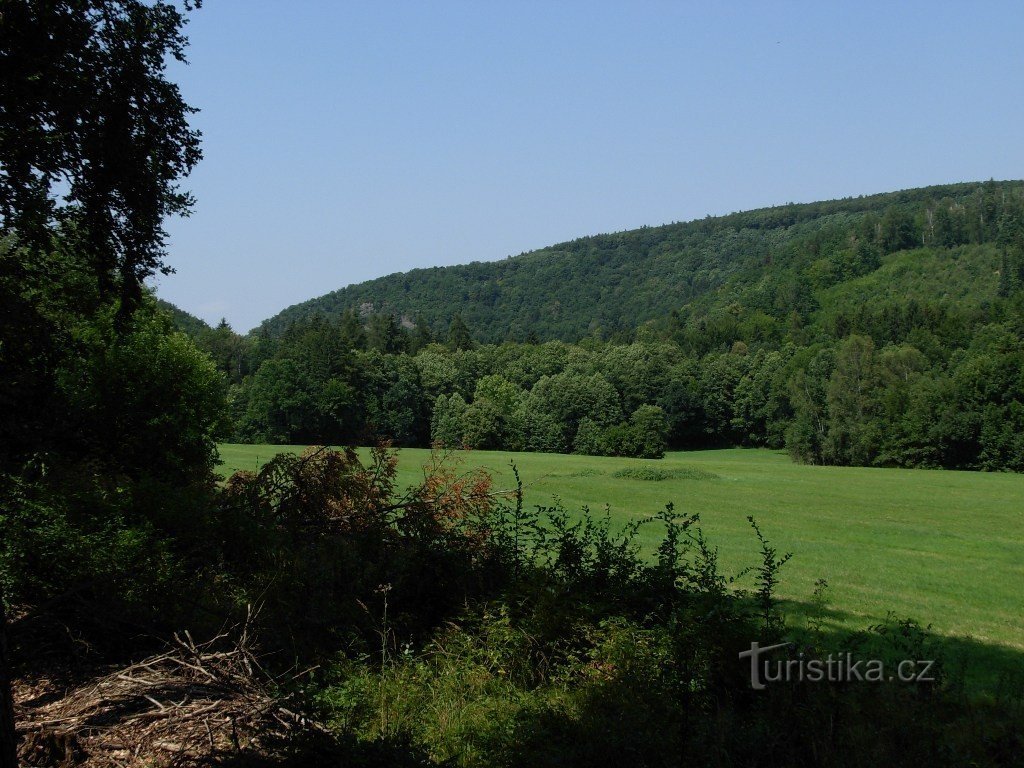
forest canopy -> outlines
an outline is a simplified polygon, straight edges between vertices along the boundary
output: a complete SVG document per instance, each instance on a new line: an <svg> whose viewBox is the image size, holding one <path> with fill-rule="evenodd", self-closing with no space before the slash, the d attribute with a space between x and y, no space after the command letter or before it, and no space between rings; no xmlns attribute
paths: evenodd
<svg viewBox="0 0 1024 768"><path fill-rule="evenodd" d="M786 447L797 460L815 463L1024 470L1022 311L1024 304L1024 186L1018 181L934 187L825 203L788 206L580 240L501 262L416 271L354 286L287 310L244 338L221 326L190 331L230 381L233 440L284 443L393 441L396 445L427 445L654 457L671 448L738 446Z"/></svg>

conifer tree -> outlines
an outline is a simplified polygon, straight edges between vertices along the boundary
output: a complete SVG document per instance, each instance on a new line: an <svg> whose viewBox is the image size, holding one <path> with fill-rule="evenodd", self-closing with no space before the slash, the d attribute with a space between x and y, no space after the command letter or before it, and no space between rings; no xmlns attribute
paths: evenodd
<svg viewBox="0 0 1024 768"><path fill-rule="evenodd" d="M471 335L468 327L459 313L454 315L449 328L448 339L448 346L453 350L465 350L472 349L473 343Z"/></svg>

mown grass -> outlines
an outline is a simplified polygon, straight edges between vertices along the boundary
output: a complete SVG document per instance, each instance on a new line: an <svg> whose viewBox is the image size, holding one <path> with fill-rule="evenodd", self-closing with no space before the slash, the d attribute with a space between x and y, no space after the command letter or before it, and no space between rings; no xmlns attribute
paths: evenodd
<svg viewBox="0 0 1024 768"><path fill-rule="evenodd" d="M757 544L746 518L752 514L775 547L795 554L784 570L779 596L788 601L795 622L812 595L816 579L827 579L831 600L827 619L834 631L852 631L886 619L890 612L932 625L935 632L957 639L949 645L968 657L971 678L987 678L1024 659L1024 614L1021 610L1024 581L1024 475L945 471L824 467L796 465L782 452L746 449L670 453L660 461L615 458L478 451L461 455L466 467L483 466L494 475L498 487L513 487L512 461L516 463L524 482L526 503L548 505L557 496L568 509L608 507L614 524L650 515L671 501L679 511L700 513L706 534L720 548L720 562L725 573L737 573L756 562ZM222 472L256 468L281 450L301 451L301 447L222 444ZM399 481L405 485L421 477L428 450L404 449L399 459ZM653 528L641 534L641 545L653 547L661 533Z"/></svg>

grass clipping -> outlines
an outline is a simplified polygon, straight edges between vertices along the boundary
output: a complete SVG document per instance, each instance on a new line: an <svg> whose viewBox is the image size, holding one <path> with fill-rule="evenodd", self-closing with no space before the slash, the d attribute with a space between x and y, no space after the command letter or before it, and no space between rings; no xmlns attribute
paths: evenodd
<svg viewBox="0 0 1024 768"><path fill-rule="evenodd" d="M234 640L226 632L198 645L187 632L175 636L167 651L89 681L51 702L52 695L21 702L17 727L22 739L19 756L26 765L55 765L122 766L126 765L187 766L209 765L230 757L274 754L296 735L322 733L322 727L289 709L269 691L275 682L264 673L250 647L248 634L244 629Z"/></svg>

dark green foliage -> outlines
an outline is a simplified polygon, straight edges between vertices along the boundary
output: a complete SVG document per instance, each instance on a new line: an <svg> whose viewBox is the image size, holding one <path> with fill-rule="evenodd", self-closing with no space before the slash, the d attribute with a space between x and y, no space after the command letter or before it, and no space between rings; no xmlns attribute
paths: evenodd
<svg viewBox="0 0 1024 768"><path fill-rule="evenodd" d="M168 302L158 298L155 299L158 308L167 314L169 314L176 329L195 339L205 331L210 330L210 326L204 321Z"/></svg>
<svg viewBox="0 0 1024 768"><path fill-rule="evenodd" d="M245 380L236 394L245 406L236 427L238 435L278 442L338 442L359 432L365 425L365 405L366 400L360 400L357 388L368 383L360 374L359 353L346 346L337 326L319 320L290 329L282 340L267 344L263 352L268 357L259 366L251 378ZM379 396L374 387L373 395Z"/></svg>
<svg viewBox="0 0 1024 768"><path fill-rule="evenodd" d="M192 110L165 76L168 59L184 60L183 11L173 4L115 0L36 2L4 2L0 37L0 435L0 599L66 624L69 635L109 646L119 644L127 634L165 629L197 611L199 585L206 584L210 540L217 540L217 517L210 514L217 438L225 432L225 379L144 290L145 278L166 271L164 216L188 214L192 199L179 185L200 158L198 133L187 122ZM179 312L174 319L194 334L221 333L203 325ZM222 364L240 380L245 373L227 353Z"/></svg>
<svg viewBox="0 0 1024 768"><path fill-rule="evenodd" d="M359 383L346 390L346 404L360 402L366 419L365 433L370 440L377 438L389 440L399 445L422 445L429 439L427 410L418 369L408 356L387 356L374 352L357 356L357 366L361 373L358 379ZM336 386L341 384L340 379L330 382Z"/></svg>
<svg viewBox="0 0 1024 768"><path fill-rule="evenodd" d="M55 232L85 258L97 282L98 299L119 301L119 320L126 320L142 300L142 281L157 271L166 272L164 216L187 214L193 201L177 184L200 161L199 134L186 122L193 109L183 102L178 88L164 77L167 57L184 61L183 13L173 4L149 4L133 0L92 0L37 3L16 0L4 4L0 41L0 199L4 230L17 232L23 244L38 253L52 249Z"/></svg>
<svg viewBox="0 0 1024 768"><path fill-rule="evenodd" d="M821 463L823 459L823 445L828 433L826 393L827 385L835 365L833 350L826 348L811 348L802 352L794 361L796 369L789 381L790 399L794 412L794 418L787 429L786 444L794 458L809 463Z"/></svg>
<svg viewBox="0 0 1024 768"><path fill-rule="evenodd" d="M544 376L532 387L528 407L548 415L561 426L563 438L567 444L578 430L580 422L583 418L589 419L602 429L622 421L622 413L618 393L601 374L577 374L566 371L552 376Z"/></svg>
<svg viewBox="0 0 1024 768"><path fill-rule="evenodd" d="M65 401L73 414L65 450L79 450L86 455L95 455L106 465L131 476L150 475L161 478L185 480L210 476L216 459L216 440L224 414L224 381L211 362L181 334L170 332L161 318L139 313L129 333L116 335L110 329L91 328L94 337L89 339L88 357L60 372L59 380L66 391Z"/></svg>
<svg viewBox="0 0 1024 768"><path fill-rule="evenodd" d="M422 315L418 315L415 322L415 326L409 344L411 353L415 353L435 343L435 337L430 327L426 322Z"/></svg>
<svg viewBox="0 0 1024 768"><path fill-rule="evenodd" d="M821 324L799 328L798 337L817 336L813 343L756 344L736 339L728 349L693 357L673 343L656 339L624 345L607 343L522 345L513 343L455 351L432 343L412 356L347 348L338 327L321 319L295 325L282 340L253 340L265 362L232 389L236 436L242 439L297 443L390 440L402 445L426 445L430 440L471 448L573 452L584 454L658 457L669 447L694 448L728 445L786 447L799 460L816 463L1014 469L1024 464L1016 429L1020 411L1020 313L1008 303L977 312L908 300L850 314L823 315ZM841 338L828 334L828 326L844 326Z"/></svg>
<svg viewBox="0 0 1024 768"><path fill-rule="evenodd" d="M515 414L520 430L517 442L511 444L522 450L549 453L563 453L568 451L570 447L565 435L564 427L548 412L534 408L532 402L528 402Z"/></svg>
<svg viewBox="0 0 1024 768"><path fill-rule="evenodd" d="M629 421L609 428L605 431L604 442L611 455L628 456L635 456L643 458L662 458L667 445L667 426L664 412L658 406L642 405L630 417Z"/></svg>
<svg viewBox="0 0 1024 768"><path fill-rule="evenodd" d="M369 321L369 325L366 335L369 348L386 354L398 354L407 350L409 344L409 340L399 324L392 315L372 315Z"/></svg>
<svg viewBox="0 0 1024 768"><path fill-rule="evenodd" d="M813 290L870 275L889 254L923 246L934 249L996 242L1001 230L1005 241L1019 235L1020 182L989 182L934 187L827 202L783 206L581 239L500 261L415 270L351 286L289 308L264 324L275 335L297 320L320 314L336 317L346 310L370 305L375 312L419 318L435 332L447 333L453 310L471 328L476 341L498 343L510 338L575 341L590 336L597 326L605 339L631 334L640 323L661 321L685 307L682 348L704 354L743 337L761 342L780 339L794 316L804 322L818 306Z"/></svg>
<svg viewBox="0 0 1024 768"><path fill-rule="evenodd" d="M874 356L874 345L870 339L852 334L839 346L835 366L830 379L826 399L830 422L823 449L824 458L829 463L866 465L877 452L881 436L878 432L879 423L873 410L874 400L870 395L880 387Z"/></svg>
<svg viewBox="0 0 1024 768"><path fill-rule="evenodd" d="M195 587L204 582L208 540L216 538L216 518L210 515L216 443L225 430L225 382L210 359L174 328L169 317L145 294L129 318L117 299L101 300L90 258L61 241L53 251L35 254L6 240L0 252L0 291L5 299L0 335L3 362L0 482L0 586L8 602L30 607L53 600L49 613L74 626L79 634L115 644L120 633L110 633L110 625L153 631L196 613Z"/></svg>
<svg viewBox="0 0 1024 768"><path fill-rule="evenodd" d="M105 633L110 622L157 628L195 612L194 588L205 580L205 559L218 522L209 514L214 492L212 470L216 460L215 440L224 414L224 382L211 362L182 335L172 330L165 317L144 302L125 327L115 330L113 309L90 320L65 316L78 340L56 360L46 401L53 411L34 436L36 454L8 470L0 483L3 502L0 523L5 533L0 548L0 575L8 601L29 606L59 598L50 610L85 633Z"/></svg>
<svg viewBox="0 0 1024 768"><path fill-rule="evenodd" d="M191 330L176 319L176 325L190 335L197 347L205 351L228 381L234 384L239 384L249 371L251 362L248 345L246 339L234 332L224 318L214 328L204 327L197 331Z"/></svg>
<svg viewBox="0 0 1024 768"><path fill-rule="evenodd" d="M473 345L472 338L469 329L459 313L453 317L449 327L447 339L449 348L453 350L464 350L471 349Z"/></svg>
<svg viewBox="0 0 1024 768"><path fill-rule="evenodd" d="M361 350L367 348L367 335L362 323L354 310L346 310L342 315L339 324L339 334L346 347Z"/></svg>
<svg viewBox="0 0 1024 768"><path fill-rule="evenodd" d="M573 443L574 453L599 456L612 454L612 449L608 441L608 430L602 428L589 418L585 417L580 421Z"/></svg>
<svg viewBox="0 0 1024 768"><path fill-rule="evenodd" d="M431 427L431 441L450 448L457 448L462 447L464 434L463 419L467 407L464 399L457 392L449 396L439 395L434 405Z"/></svg>
<svg viewBox="0 0 1024 768"><path fill-rule="evenodd" d="M311 403L303 428L272 429L273 418L241 419L236 434L243 439L319 441L380 436L424 446L428 432L446 445L656 457L666 449L735 445L786 448L799 460L817 463L1015 469L1024 465L1018 434L1021 386L1016 377L1024 323L1024 195L1017 181L921 189L860 199L757 211L704 221L587 239L504 262L414 273L423 280L402 279L401 307L388 299L389 277L289 310L282 317L307 317L282 332L280 317L265 324L244 364L257 367L261 358L294 357L293 340L308 328L332 329L350 351L359 347L364 326L351 307L342 310L341 328L313 313L356 298L361 312L373 306L386 310L364 320L373 337L395 337L394 343L372 342L381 350L413 350L420 384L395 389L389 407L403 413L402 425L390 423L366 388L394 365L385 357L360 361L362 371L331 375L353 394L343 427ZM495 326L504 291L516 292L522 311L572 283L573 296L553 300L559 312L532 311L530 321L502 320L541 337L583 338L578 342L474 344L464 317L470 317L479 340L509 337ZM428 308L452 278L488 270L503 276L484 307L470 290L445 330L443 317ZM591 311L620 313L601 327L615 329L604 342L581 325ZM600 310L587 307L589 291L610 278L605 270L614 268L616 291L601 290ZM236 414L261 391L245 379L235 392ZM589 267L572 280L548 274L564 261ZM652 269L641 289L622 276L643 263ZM403 331L395 316L417 311L414 331ZM447 348L431 343L431 326L449 334ZM665 299L677 302L658 316L645 314ZM681 276L671 270L684 267L696 270ZM323 386L316 374L308 387ZM361 291L382 291L377 299Z"/></svg>
<svg viewBox="0 0 1024 768"><path fill-rule="evenodd" d="M487 450L500 448L503 444L502 435L503 414L494 403L485 399L475 401L468 406L462 416L462 445L468 448L481 449Z"/></svg>

